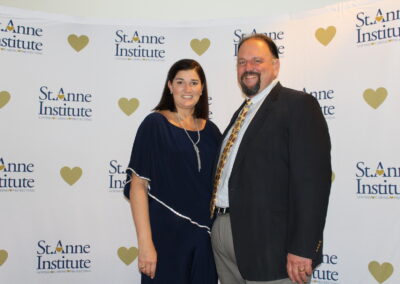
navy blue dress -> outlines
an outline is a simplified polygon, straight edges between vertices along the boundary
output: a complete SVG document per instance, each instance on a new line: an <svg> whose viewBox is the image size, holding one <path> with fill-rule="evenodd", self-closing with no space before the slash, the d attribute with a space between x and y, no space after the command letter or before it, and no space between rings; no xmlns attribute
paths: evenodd
<svg viewBox="0 0 400 284"><path fill-rule="evenodd" d="M131 174L135 174L149 181L149 210L153 241L157 252L157 266L154 280L143 274L141 283L174 284L217 284L217 277L210 239L211 220L209 214L209 208L212 191L212 170L217 154L217 148L221 138L221 134L216 125L210 121L207 121L204 129L200 131L200 141L198 145L201 159L201 169L199 173L196 154L192 144L183 129L173 125L160 113L154 112L146 117L138 129L133 147L129 165L127 171L127 181L124 191L125 196L129 198ZM197 131L188 131L193 141L197 142Z"/></svg>

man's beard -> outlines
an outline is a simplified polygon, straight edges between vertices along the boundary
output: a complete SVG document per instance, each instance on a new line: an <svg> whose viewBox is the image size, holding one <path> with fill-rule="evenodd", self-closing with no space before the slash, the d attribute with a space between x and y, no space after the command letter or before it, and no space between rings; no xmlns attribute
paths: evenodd
<svg viewBox="0 0 400 284"><path fill-rule="evenodd" d="M251 71L247 71L243 73L240 79L240 85L244 94L249 97L251 97L255 95L259 92L260 86L260 74L256 72ZM247 76L248 75L255 75L259 78L258 79L256 83L253 87L249 87L245 85L243 81L245 76Z"/></svg>

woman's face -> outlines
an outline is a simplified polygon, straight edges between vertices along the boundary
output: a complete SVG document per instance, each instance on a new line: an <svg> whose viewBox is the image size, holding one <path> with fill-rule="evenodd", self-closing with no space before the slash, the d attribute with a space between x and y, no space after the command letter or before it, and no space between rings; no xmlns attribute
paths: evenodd
<svg viewBox="0 0 400 284"><path fill-rule="evenodd" d="M168 82L168 86L173 96L175 106L177 110L182 109L193 109L199 100L199 99L202 94L203 85L202 84L200 78L195 69L190 70L182 70L177 73L173 80Z"/></svg>

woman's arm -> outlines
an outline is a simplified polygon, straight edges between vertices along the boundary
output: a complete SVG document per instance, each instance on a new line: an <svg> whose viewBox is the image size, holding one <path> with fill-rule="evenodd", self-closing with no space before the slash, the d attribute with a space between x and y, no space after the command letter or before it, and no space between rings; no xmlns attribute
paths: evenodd
<svg viewBox="0 0 400 284"><path fill-rule="evenodd" d="M157 255L153 242L150 224L148 200L148 181L139 177L132 173L132 179L130 187L130 199L131 209L136 229L139 253L138 254L138 266L140 271L152 278L154 278L156 269Z"/></svg>

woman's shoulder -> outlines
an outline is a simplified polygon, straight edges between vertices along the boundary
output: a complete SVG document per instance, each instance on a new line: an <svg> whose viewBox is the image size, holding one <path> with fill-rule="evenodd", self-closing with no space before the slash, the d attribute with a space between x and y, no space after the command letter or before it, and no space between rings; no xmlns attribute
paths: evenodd
<svg viewBox="0 0 400 284"><path fill-rule="evenodd" d="M149 125L153 125L160 124L160 122L164 120L163 115L158 112L153 112L149 114L143 119L143 120L141 124L143 126Z"/></svg>
<svg viewBox="0 0 400 284"><path fill-rule="evenodd" d="M216 136L220 136L222 135L218 127L214 122L209 119L206 122L206 127L208 127Z"/></svg>
<svg viewBox="0 0 400 284"><path fill-rule="evenodd" d="M163 121L163 117L160 113L156 112L152 112L146 116L140 124L138 130L138 134L140 133L150 135L150 133L155 133L161 131L162 126L164 125Z"/></svg>
<svg viewBox="0 0 400 284"><path fill-rule="evenodd" d="M218 128L214 122L212 120L208 119L206 121L207 126L213 128Z"/></svg>

